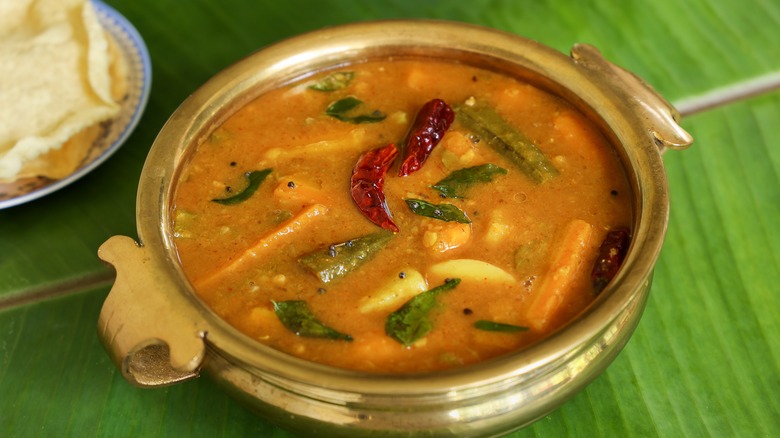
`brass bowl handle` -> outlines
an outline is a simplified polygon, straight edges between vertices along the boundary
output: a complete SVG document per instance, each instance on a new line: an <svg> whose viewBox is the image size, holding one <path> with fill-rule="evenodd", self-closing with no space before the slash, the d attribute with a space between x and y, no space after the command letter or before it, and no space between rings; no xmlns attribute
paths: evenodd
<svg viewBox="0 0 780 438"><path fill-rule="evenodd" d="M685 149L693 143L693 137L679 125L680 116L677 110L648 84L643 80L634 74L606 60L596 48L587 44L575 44L571 51L571 56L575 63L601 77L608 78L613 85L620 101L627 105L630 112L638 115L644 128L652 134L661 152L668 148L678 150Z"/></svg>
<svg viewBox="0 0 780 438"><path fill-rule="evenodd" d="M187 309L192 305L166 275L147 249L126 236L113 236L98 249L100 259L115 267L117 278L100 312L98 323L98 335L115 364L129 382L142 387L164 386L197 377L205 355L204 331L197 326Z"/></svg>

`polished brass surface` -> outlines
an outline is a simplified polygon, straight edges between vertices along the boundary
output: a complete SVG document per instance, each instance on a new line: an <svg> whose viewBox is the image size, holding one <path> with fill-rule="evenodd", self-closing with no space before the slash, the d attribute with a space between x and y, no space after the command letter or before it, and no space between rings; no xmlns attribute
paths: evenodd
<svg viewBox="0 0 780 438"><path fill-rule="evenodd" d="M155 265L154 258L148 255L150 249L138 246L132 239L115 235L99 248L99 257L116 267L117 275L115 284L105 302L98 321L99 336L107 347L112 359L127 380L139 386L160 386L179 382L197 376L197 371L204 357L206 348L195 316L184 295L159 293L177 287L176 283L167 275L165 270Z"/></svg>
<svg viewBox="0 0 780 438"><path fill-rule="evenodd" d="M666 148L681 149L690 145L692 138L676 124L677 112L641 79L608 62L591 46L575 45L571 58L540 44L517 36L465 24L431 21L391 21L363 23L331 28L290 39L256 53L217 74L181 105L162 129L149 154L141 178L137 202L137 223L142 247L121 236L110 239L101 250L100 257L117 267L119 275L100 316L100 338L127 379L138 385L169 384L204 370L227 390L276 423L300 431L316 430L326 435L365 436L380 432L385 436L498 435L526 425L557 407L601 373L624 346L637 324L648 296L654 265L662 245L668 219L668 189L661 154ZM195 296L177 261L172 236L171 201L180 170L196 146L230 115L261 93L321 70L375 58L429 57L467 63L517 76L566 99L595 121L614 145L627 170L633 193L634 237L622 270L591 306L567 326L533 347L476 365L427 375L398 376L366 374L336 369L300 360L255 342L223 322ZM170 363L164 351L143 351L149 345L170 347ZM149 369L156 375L142 376Z"/></svg>

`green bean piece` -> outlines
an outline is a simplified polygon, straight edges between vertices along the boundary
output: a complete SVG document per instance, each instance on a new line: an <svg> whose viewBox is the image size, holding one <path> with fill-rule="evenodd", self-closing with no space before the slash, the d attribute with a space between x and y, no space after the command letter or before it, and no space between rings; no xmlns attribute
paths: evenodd
<svg viewBox="0 0 780 438"><path fill-rule="evenodd" d="M238 193L230 197L224 198L217 198L211 200L213 202L225 205L234 205L242 202L248 199L256 191L272 170L271 167L263 170L248 172L245 175L248 183L245 189Z"/></svg>
<svg viewBox="0 0 780 438"><path fill-rule="evenodd" d="M488 163L482 165L474 166L457 170L451 173L431 187L439 192L443 197L450 198L464 198L466 190L474 184L491 182L496 176L507 174L507 170L496 165Z"/></svg>
<svg viewBox="0 0 780 438"><path fill-rule="evenodd" d="M322 338L349 341L354 339L349 335L345 334L325 325L316 318L306 301L300 300L289 300L291 301L273 302L275 313L284 326L297 335L303 337Z"/></svg>
<svg viewBox="0 0 780 438"><path fill-rule="evenodd" d="M444 284L416 295L387 317L385 324L385 330L387 335L404 345L408 347L428 333L433 327L433 322L430 317L431 312L437 303L436 297L440 294L452 290L460 283L461 279L456 278L446 280Z"/></svg>
<svg viewBox="0 0 780 438"><path fill-rule="evenodd" d="M471 131L495 150L507 158L536 183L543 183L558 175L558 171L540 149L525 136L510 125L498 114L492 108L479 103L472 106L466 105L461 105L455 108L457 118L464 127Z"/></svg>
<svg viewBox="0 0 780 438"><path fill-rule="evenodd" d="M454 221L455 222L469 224L473 221L461 210L457 206L450 204L433 204L423 200L417 199L403 199L412 212L418 215L448 222Z"/></svg>
<svg viewBox="0 0 780 438"><path fill-rule="evenodd" d="M392 237L394 233L382 231L337 244L333 244L323 249L301 257L298 261L304 268L319 278L321 282L326 284L343 277L358 268L373 257L386 246Z"/></svg>

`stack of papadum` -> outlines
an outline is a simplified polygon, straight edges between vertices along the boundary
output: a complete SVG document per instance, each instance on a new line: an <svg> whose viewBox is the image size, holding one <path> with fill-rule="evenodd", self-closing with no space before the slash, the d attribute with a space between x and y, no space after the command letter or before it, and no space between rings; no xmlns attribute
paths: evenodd
<svg viewBox="0 0 780 438"><path fill-rule="evenodd" d="M107 125L120 111L120 102L127 92L127 71L121 52L109 34L101 26L93 6L88 0L0 0L0 199L6 199L67 176L79 168L95 142L103 135Z"/></svg>

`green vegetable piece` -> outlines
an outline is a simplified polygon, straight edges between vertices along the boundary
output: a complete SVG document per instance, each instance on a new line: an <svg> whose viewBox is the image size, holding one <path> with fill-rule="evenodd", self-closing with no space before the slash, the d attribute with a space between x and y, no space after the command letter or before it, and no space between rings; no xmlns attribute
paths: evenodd
<svg viewBox="0 0 780 438"><path fill-rule="evenodd" d="M529 273L536 269L541 262L548 249L549 243L540 239L536 239L521 246L515 251L514 256L515 268L517 272L524 274Z"/></svg>
<svg viewBox="0 0 780 438"><path fill-rule="evenodd" d="M351 336L337 331L325 325L316 318L310 308L307 302L302 300L289 300L291 301L273 302L275 313L284 326L299 336L305 337L320 338L349 341L354 340Z"/></svg>
<svg viewBox="0 0 780 438"><path fill-rule="evenodd" d="M418 199L406 199L404 200L413 213L418 215L436 219L448 222L455 221L455 222L468 224L471 223L471 219L461 210L457 207L451 204L434 204Z"/></svg>
<svg viewBox="0 0 780 438"><path fill-rule="evenodd" d="M540 149L508 123L490 107L478 104L471 106L463 104L455 108L457 118L466 128L488 143L488 145L511 161L525 174L536 183L541 183L549 180L558 175L558 171Z"/></svg>
<svg viewBox="0 0 780 438"><path fill-rule="evenodd" d="M298 261L304 268L319 278L321 282L326 284L343 277L358 268L373 257L377 253L384 248L393 236L393 233L384 231L360 237L343 243L331 245L323 250L317 251L302 257Z"/></svg>
<svg viewBox="0 0 780 438"><path fill-rule="evenodd" d="M333 103L326 109L325 114L341 121L355 124L368 123L375 123L384 120L386 117L381 111L377 110L369 114L350 116L346 114L361 105L363 102L353 96L349 96Z"/></svg>
<svg viewBox="0 0 780 438"><path fill-rule="evenodd" d="M460 279L457 278L453 279L449 279L443 284L437 287L421 293L412 298L386 318L385 329L387 335L408 347L425 335L433 328L433 323L430 317L430 313L437 304L437 296L442 293L452 290L460 283Z"/></svg>
<svg viewBox="0 0 780 438"><path fill-rule="evenodd" d="M350 84L356 73L349 71L346 72L334 72L326 76L308 87L309 89L317 91L328 92L333 92L345 88Z"/></svg>
<svg viewBox="0 0 780 438"><path fill-rule="evenodd" d="M230 197L224 198L217 198L211 200L214 202L225 205L234 205L242 202L248 199L253 194L272 171L271 167L263 170L248 172L245 175L248 183L245 189L238 193Z"/></svg>
<svg viewBox="0 0 780 438"><path fill-rule="evenodd" d="M496 165L488 163L481 165L460 169L451 173L431 187L440 192L442 196L449 198L461 198L465 197L465 191L471 186L478 183L486 183L490 182L498 175L502 175L507 174L507 170Z"/></svg>
<svg viewBox="0 0 780 438"><path fill-rule="evenodd" d="M478 329L486 331L501 332L510 333L526 331L528 330L528 327L513 325L504 323L500 323L487 320L479 320L474 323L474 327Z"/></svg>

